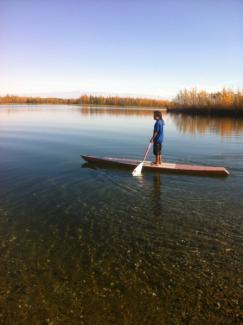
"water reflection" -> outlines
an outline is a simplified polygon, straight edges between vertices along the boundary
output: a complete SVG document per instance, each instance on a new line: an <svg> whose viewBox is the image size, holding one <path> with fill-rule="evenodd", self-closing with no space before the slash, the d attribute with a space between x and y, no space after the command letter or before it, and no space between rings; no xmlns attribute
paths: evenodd
<svg viewBox="0 0 243 325"><path fill-rule="evenodd" d="M77 115L85 117L115 117L120 118L125 117L138 117L151 118L152 122L152 113L153 109L149 108L110 107L87 106L73 105L68 106L66 105L18 105L16 106L0 105L0 123L10 119L15 120L28 122L45 118L48 114L48 121L56 121L58 114L58 123L69 120L70 121L77 121ZM164 120L171 122L177 129L181 133L195 135L199 134L212 133L218 134L224 137L243 134L243 119L241 118L197 116L190 116L178 114L167 114L166 111L162 111Z"/></svg>
<svg viewBox="0 0 243 325"><path fill-rule="evenodd" d="M122 116L138 116L143 117L152 116L154 109L150 108L139 108L121 107L117 107L109 106L111 107L103 106L105 107L96 106L64 105L43 105L45 106L37 105L20 105L14 106L10 105L8 106L4 105L0 105L0 119L6 118L15 115L20 115L18 116L29 118L30 115L35 115L43 116L47 114L50 116L55 115L58 113L60 118L64 114L70 116L70 113L78 113L85 117L90 116L113 116L117 117ZM168 116L166 110L161 110L164 116Z"/></svg>
<svg viewBox="0 0 243 325"><path fill-rule="evenodd" d="M217 117L193 116L189 116L178 114L173 114L169 116L175 124L180 133L187 133L192 135L210 133L215 133L219 134L223 137L234 135L239 135L243 134L243 118Z"/></svg>
<svg viewBox="0 0 243 325"><path fill-rule="evenodd" d="M153 175L153 180L152 195L153 209L154 217L157 217L161 215L162 209L161 191L162 182L161 181L161 174L159 173L157 173Z"/></svg>
<svg viewBox="0 0 243 325"><path fill-rule="evenodd" d="M123 108L115 107L102 107L85 106L80 109L80 113L83 115L103 115L122 116L152 116L154 109L138 108L131 108L121 107ZM163 115L167 115L166 111L164 109L163 114Z"/></svg>

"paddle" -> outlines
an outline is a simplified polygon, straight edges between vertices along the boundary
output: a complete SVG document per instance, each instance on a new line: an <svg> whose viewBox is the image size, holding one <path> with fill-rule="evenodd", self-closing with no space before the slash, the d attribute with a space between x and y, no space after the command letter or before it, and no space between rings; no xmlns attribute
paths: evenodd
<svg viewBox="0 0 243 325"><path fill-rule="evenodd" d="M133 171L132 174L134 176L141 176L142 168L143 168L143 164L145 160L150 149L152 143L150 142L148 146L146 151L145 152L142 162L140 163L139 164Z"/></svg>

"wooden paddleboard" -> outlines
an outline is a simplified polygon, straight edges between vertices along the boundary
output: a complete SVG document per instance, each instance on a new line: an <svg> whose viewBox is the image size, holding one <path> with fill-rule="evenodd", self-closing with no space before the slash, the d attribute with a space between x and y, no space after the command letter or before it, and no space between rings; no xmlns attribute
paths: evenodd
<svg viewBox="0 0 243 325"><path fill-rule="evenodd" d="M145 161L142 169L156 171L163 171L176 173L187 174L193 174L213 176L228 176L229 174L228 170L223 167L202 166L198 165L181 164L173 163L162 163L160 166L152 165L150 161ZM141 162L136 160L119 158L103 157L98 157L87 155L80 155L84 160L91 163L97 163L105 165L124 166L133 169Z"/></svg>

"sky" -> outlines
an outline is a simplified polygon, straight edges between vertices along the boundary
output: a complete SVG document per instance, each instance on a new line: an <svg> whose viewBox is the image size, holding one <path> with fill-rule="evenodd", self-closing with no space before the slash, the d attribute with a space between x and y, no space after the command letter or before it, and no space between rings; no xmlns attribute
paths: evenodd
<svg viewBox="0 0 243 325"><path fill-rule="evenodd" d="M29 0L0 0L0 95L13 94L19 95L26 94L61 95L73 98L82 93L94 93L108 95L120 95L169 98L175 96L180 89L195 87L217 92L224 87L236 89L243 88L243 0L92 0L43 0L39 1Z"/></svg>

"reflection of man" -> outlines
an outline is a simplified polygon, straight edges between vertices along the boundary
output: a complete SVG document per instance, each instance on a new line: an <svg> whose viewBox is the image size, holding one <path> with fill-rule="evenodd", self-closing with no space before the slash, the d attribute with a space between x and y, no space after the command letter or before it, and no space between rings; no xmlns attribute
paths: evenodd
<svg viewBox="0 0 243 325"><path fill-rule="evenodd" d="M153 193L152 198L154 214L155 217L159 216L162 210L161 192L161 177L159 173L156 173L153 177Z"/></svg>
<svg viewBox="0 0 243 325"><path fill-rule="evenodd" d="M160 165L161 163L161 153L163 138L163 131L164 121L162 117L162 115L160 111L154 111L154 120L156 120L154 127L153 135L150 140L153 144L153 152L155 156L155 162L151 164Z"/></svg>

